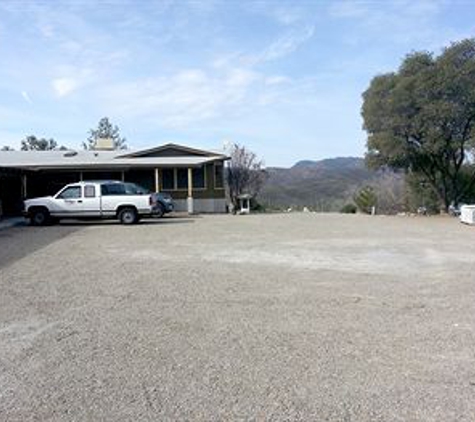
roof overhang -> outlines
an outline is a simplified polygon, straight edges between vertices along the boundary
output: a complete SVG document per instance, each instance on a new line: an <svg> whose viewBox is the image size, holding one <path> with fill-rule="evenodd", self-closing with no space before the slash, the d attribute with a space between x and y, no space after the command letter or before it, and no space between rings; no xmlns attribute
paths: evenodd
<svg viewBox="0 0 475 422"><path fill-rule="evenodd" d="M189 168L200 167L206 164L218 161L224 161L231 158L223 155L210 155L160 156L156 157L144 156L119 155L118 152L110 152L80 151L76 152L52 151L31 151L25 152L19 151L7 152L0 152L0 167L14 169L18 169L31 171L50 170L88 170L101 169L114 170L112 169L123 170L133 168L156 168L179 167Z"/></svg>

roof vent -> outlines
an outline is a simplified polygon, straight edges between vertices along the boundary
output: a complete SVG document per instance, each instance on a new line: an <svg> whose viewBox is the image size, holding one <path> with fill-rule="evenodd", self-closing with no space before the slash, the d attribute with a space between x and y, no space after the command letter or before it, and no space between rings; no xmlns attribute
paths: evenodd
<svg viewBox="0 0 475 422"><path fill-rule="evenodd" d="M73 157L77 155L79 153L76 151L70 150L72 151L68 151L63 154L64 157Z"/></svg>

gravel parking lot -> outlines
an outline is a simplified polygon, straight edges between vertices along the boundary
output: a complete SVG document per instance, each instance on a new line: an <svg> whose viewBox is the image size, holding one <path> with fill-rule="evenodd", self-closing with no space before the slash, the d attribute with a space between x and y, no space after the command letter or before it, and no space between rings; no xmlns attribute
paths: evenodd
<svg viewBox="0 0 475 422"><path fill-rule="evenodd" d="M113 223L69 223L47 228L19 227L0 231L0 421L146 421L187 420L446 421L475 421L475 228L461 225L455 218L376 217L310 214L231 216L203 216L146 221L134 227Z"/></svg>

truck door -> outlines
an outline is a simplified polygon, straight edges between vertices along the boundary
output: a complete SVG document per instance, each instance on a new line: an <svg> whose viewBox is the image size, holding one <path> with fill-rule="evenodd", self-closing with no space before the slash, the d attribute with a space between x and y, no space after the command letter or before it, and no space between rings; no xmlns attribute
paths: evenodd
<svg viewBox="0 0 475 422"><path fill-rule="evenodd" d="M93 184L85 184L84 187L82 207L82 215L89 217L101 217L101 202L100 193L97 186Z"/></svg>
<svg viewBox="0 0 475 422"><path fill-rule="evenodd" d="M82 215L83 206L82 195L82 190L81 186L69 186L64 189L55 197L54 206L50 213L54 216L78 216Z"/></svg>

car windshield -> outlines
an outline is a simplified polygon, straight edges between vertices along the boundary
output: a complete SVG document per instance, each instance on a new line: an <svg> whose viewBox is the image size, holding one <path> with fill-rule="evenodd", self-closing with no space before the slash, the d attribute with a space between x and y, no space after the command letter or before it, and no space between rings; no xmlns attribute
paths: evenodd
<svg viewBox="0 0 475 422"><path fill-rule="evenodd" d="M131 194L133 195L137 194L141 195L142 194L147 194L151 192L147 189L143 187L133 183L124 183L126 195L127 194Z"/></svg>

